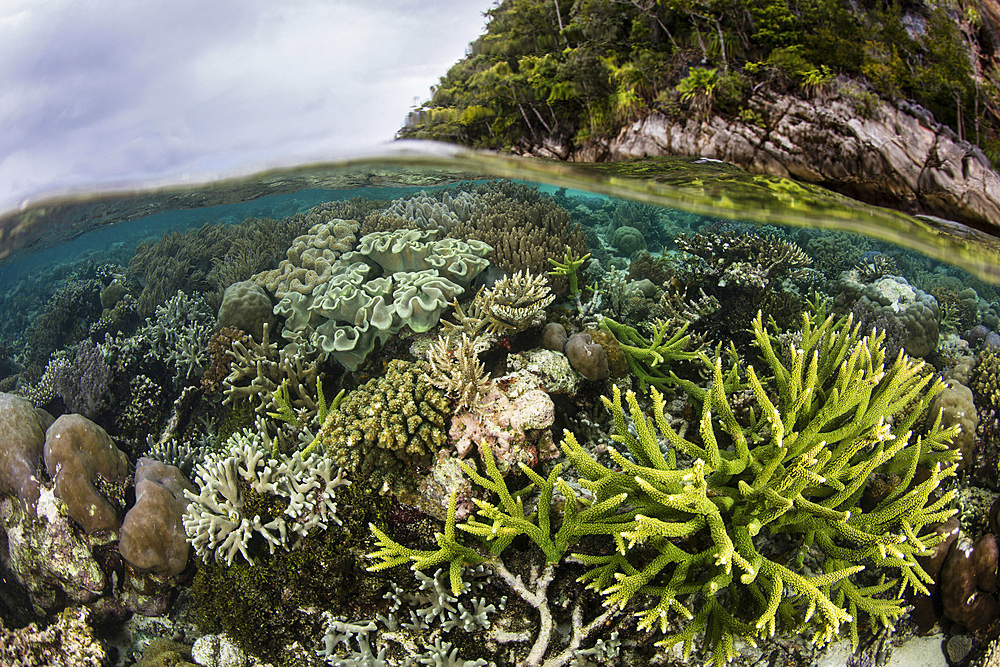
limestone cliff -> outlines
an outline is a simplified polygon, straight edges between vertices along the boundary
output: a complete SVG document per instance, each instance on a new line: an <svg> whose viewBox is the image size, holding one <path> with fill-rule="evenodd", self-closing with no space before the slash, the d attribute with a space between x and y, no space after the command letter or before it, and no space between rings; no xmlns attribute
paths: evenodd
<svg viewBox="0 0 1000 667"><path fill-rule="evenodd" d="M549 139L525 152L572 161L601 161L665 155L700 156L731 162L753 173L781 175L820 185L873 203L960 219L986 229L1000 226L1000 177L979 148L958 138L953 130L936 121L924 108L906 101L872 103L859 95L854 83L841 80L830 90L808 98L763 90L748 101L756 123L722 116L672 118L655 110L625 127L612 139L588 142L576 149Z"/></svg>

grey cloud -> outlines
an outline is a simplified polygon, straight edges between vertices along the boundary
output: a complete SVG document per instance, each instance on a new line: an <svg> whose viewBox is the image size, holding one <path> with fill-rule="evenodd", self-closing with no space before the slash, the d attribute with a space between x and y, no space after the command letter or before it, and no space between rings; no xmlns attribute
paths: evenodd
<svg viewBox="0 0 1000 667"><path fill-rule="evenodd" d="M425 99L429 89L481 31L490 0L301 0L294 2L219 0L105 0L101 2L6 0L0 7L0 152L0 209L25 196L57 188L137 178L150 178L293 158L296 154L334 153L391 139L414 99Z"/></svg>

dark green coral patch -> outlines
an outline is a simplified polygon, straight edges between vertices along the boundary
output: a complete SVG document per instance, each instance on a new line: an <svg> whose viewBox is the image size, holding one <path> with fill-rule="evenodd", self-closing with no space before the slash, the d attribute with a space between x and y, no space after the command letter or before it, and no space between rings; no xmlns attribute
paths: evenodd
<svg viewBox="0 0 1000 667"><path fill-rule="evenodd" d="M304 540L300 548L289 551L277 551L274 555L257 558L254 566L239 560L229 567L223 563L198 561L198 569L192 588L198 623L204 632L225 632L244 650L276 665L287 665L285 646L296 641L306 645L323 634L323 621L320 610L337 610L352 614L382 601L378 594L381 581L365 572L360 552L351 546L352 541L344 530L334 529Z"/></svg>

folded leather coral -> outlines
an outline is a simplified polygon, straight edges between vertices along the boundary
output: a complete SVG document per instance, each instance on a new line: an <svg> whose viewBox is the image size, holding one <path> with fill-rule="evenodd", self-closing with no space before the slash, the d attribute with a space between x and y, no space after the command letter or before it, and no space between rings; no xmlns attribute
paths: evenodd
<svg viewBox="0 0 1000 667"><path fill-rule="evenodd" d="M286 318L282 336L296 345L333 357L350 370L356 370L373 349L406 326L417 332L427 331L435 325L450 301L464 292L471 282L490 263L483 257L493 250L488 244L476 240L436 239L437 230L404 230L370 233L359 239L357 251L335 252L313 237L328 230L317 225L316 234L295 240L304 247L323 246L322 256L305 261L303 253L291 253L277 270L253 277L274 291L280 300L274 308L274 313ZM345 230L346 221L333 221ZM342 243L337 248L349 247Z"/></svg>

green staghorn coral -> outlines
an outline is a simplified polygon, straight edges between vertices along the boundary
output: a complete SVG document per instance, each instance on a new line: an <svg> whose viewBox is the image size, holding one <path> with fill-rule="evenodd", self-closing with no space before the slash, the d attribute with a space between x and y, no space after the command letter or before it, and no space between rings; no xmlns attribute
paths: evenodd
<svg viewBox="0 0 1000 667"><path fill-rule="evenodd" d="M569 280L569 291L570 295L575 295L579 293L578 278L577 272L590 257L590 253L580 256L576 255L568 244L564 256L561 261L550 258L547 260L553 265L554 269L548 273L553 276L566 276Z"/></svg>
<svg viewBox="0 0 1000 667"><path fill-rule="evenodd" d="M941 540L929 526L950 516L953 492L933 495L942 480L954 474L959 455L948 446L955 433L935 420L922 436L911 430L941 386L924 372L924 363L901 355L887 364L880 336L864 336L850 319L814 321L804 314L800 342L782 355L758 314L751 328L767 374L748 366L723 373L721 358L708 363L714 380L701 399L702 414L697 434L685 439L669 426L661 394L653 387L651 418L631 392L603 399L615 418L612 439L624 449L609 449L614 466L599 464L568 431L561 447L591 496L577 494L559 477L560 465L546 479L522 467L531 484L511 494L485 451L486 477L466 467L474 482L496 494L496 504L478 499L479 516L456 526L492 544L489 557L458 542L453 506L437 551L408 550L373 527L380 547L373 570L409 562L417 569L450 561L453 583L458 584L462 564L497 557L516 536L524 534L543 550L549 563L557 562L583 535L607 535L616 547L611 555L572 554L590 568L580 579L604 595L607 607L636 610L640 629L655 628L665 635L659 646L682 644L687 657L699 635L718 666L735 656L734 639L774 634L779 626L812 633L813 641L821 645L846 632L856 647L862 614L888 627L906 611L901 597L908 588L925 595L931 578L915 560ZM729 401L733 392L750 390L762 416L751 426L740 426ZM887 476L900 480L886 495L873 498L868 482ZM560 518L549 508L556 491L565 497ZM536 511L524 513L526 496L539 493Z"/></svg>
<svg viewBox="0 0 1000 667"><path fill-rule="evenodd" d="M634 328L605 316L601 319L600 326L614 336L621 346L630 370L639 379L641 388L645 389L647 385L662 389L671 384L676 384L680 382L676 376L661 365L668 362L697 360L702 355L698 350L687 350L691 337L687 332L691 322L678 323L672 320L656 320L650 324L653 334L652 338L646 338Z"/></svg>

